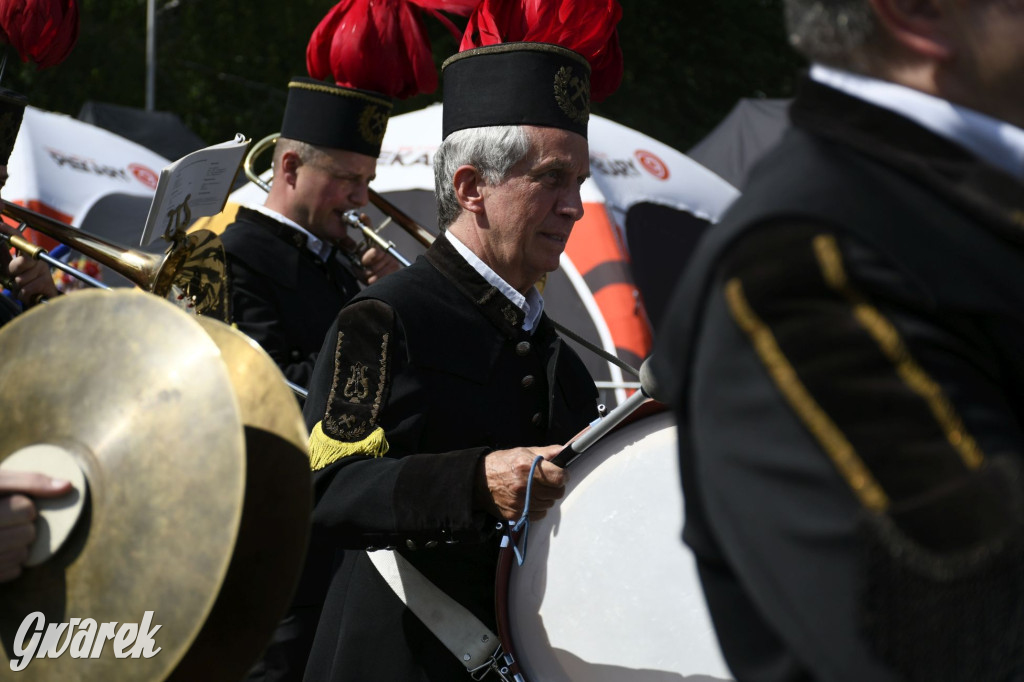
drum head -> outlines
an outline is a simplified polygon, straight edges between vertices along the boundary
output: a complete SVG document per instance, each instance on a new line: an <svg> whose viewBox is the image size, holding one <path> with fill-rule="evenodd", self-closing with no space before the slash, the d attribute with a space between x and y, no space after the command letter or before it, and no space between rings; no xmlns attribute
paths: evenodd
<svg viewBox="0 0 1024 682"><path fill-rule="evenodd" d="M598 442L572 466L566 497L543 520L530 524L526 562L512 568L508 599L511 632L518 661L530 681L559 682L576 680L649 682L731 680L716 640L691 553L681 540L683 502L678 466L676 431L670 413L660 413L616 430Z"/></svg>

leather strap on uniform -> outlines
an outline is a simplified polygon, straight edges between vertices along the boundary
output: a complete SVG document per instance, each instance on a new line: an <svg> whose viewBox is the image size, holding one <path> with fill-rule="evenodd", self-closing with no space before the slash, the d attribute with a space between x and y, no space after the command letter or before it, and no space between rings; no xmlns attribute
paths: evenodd
<svg viewBox="0 0 1024 682"><path fill-rule="evenodd" d="M474 671L490 663L499 644L499 638L468 610L427 579L400 554L390 550L367 551L368 557L383 578L399 598L468 670Z"/></svg>

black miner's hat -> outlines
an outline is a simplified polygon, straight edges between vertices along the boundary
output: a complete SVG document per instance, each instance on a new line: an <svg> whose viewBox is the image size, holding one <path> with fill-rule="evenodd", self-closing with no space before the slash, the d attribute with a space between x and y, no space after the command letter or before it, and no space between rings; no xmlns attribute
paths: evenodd
<svg viewBox="0 0 1024 682"><path fill-rule="evenodd" d="M507 125L530 125L565 129L586 137L590 108L590 66L586 58L576 52L554 44L535 42L509 42L468 49L453 56L442 65L444 86L443 101L443 139L459 130L477 127Z"/></svg>
<svg viewBox="0 0 1024 682"><path fill-rule="evenodd" d="M281 136L317 146L341 149L374 157L378 157L392 106L391 98L375 92L340 86L308 78L295 77L289 84L288 96L281 128Z"/></svg>

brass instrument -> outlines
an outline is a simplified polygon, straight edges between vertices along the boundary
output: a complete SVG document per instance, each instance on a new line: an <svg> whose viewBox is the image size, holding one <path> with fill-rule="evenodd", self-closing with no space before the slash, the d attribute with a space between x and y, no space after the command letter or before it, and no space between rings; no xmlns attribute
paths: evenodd
<svg viewBox="0 0 1024 682"><path fill-rule="evenodd" d="M113 270L144 290L162 297L168 297L172 292L196 313L210 315L223 320L229 320L225 257L219 238L210 231L198 231L187 235L180 231L163 235L172 242L163 255L151 254L126 248L89 234L19 205L0 200L3 214L51 238L63 243ZM31 249L23 249L34 258L42 258L47 252L33 245ZM16 235L9 239L19 249L25 245ZM61 263L62 268L77 276L82 274ZM80 278L95 286L96 281L85 276ZM52 264L54 259L45 259Z"/></svg>
<svg viewBox="0 0 1024 682"><path fill-rule="evenodd" d="M429 247L435 238L431 233L373 189L369 189L370 202L389 217L378 229L382 229L389 222L393 221L425 247ZM243 169L247 177L255 184L265 191L270 192L270 184L263 180L254 169L254 162L262 154L273 147L279 137L279 133L274 133L252 145L243 162ZM345 218L352 226L362 231L366 242L365 250L371 242L394 257L405 266L411 264L395 249L394 244L384 239L371 227L361 220L357 211L348 211Z"/></svg>
<svg viewBox="0 0 1024 682"><path fill-rule="evenodd" d="M78 472L81 513L61 547L51 543L49 509L41 507L38 536L51 556L26 568L18 579L0 585L0 675L18 658L17 633L28 615L40 611L49 625L69 622L65 645L78 618L137 624L149 610L160 655L131 658L114 657L109 640L100 658L32 657L18 678L26 681L77 680L84 682L239 680L247 673L287 609L304 560L312 498L305 426L298 406L272 359L241 333L210 317L195 317L143 292L122 288L111 292L85 291L60 298L16 318L1 329L0 411L6 418L0 433L0 470L30 460L19 469L44 473L40 456L57 451ZM61 513L71 498L53 498L52 511Z"/></svg>

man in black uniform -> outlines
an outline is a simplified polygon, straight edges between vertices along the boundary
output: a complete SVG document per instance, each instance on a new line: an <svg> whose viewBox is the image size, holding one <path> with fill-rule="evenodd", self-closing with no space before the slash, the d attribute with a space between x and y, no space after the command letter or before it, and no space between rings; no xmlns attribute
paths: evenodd
<svg viewBox="0 0 1024 682"><path fill-rule="evenodd" d="M298 77L291 81L280 137L274 150L273 183L263 206L240 207L235 221L226 228L221 238L227 257L232 317L238 328L258 342L272 357L290 381L304 387L308 384L317 352L337 312L360 288L359 281L343 261L339 249L351 250L356 244L348 235L344 212L367 205L369 182L375 177L376 163L392 104L386 95ZM398 268L396 259L373 246L360 256L367 283Z"/></svg>
<svg viewBox="0 0 1024 682"><path fill-rule="evenodd" d="M12 297L0 294L0 326L9 321L21 311L21 306L31 305L39 297L50 298L59 294L52 278L49 266L44 262L19 254L12 256L8 248L0 248L0 287L11 291ZM0 88L0 191L8 180L8 162L16 140L28 101L23 94ZM14 230L0 222L0 231L14 235Z"/></svg>
<svg viewBox="0 0 1024 682"><path fill-rule="evenodd" d="M397 555L491 629L495 629L494 582L499 537L494 527L501 520L517 519L523 509L531 464L537 456L549 459L596 415L596 389L581 361L561 340L542 311L543 301L533 284L556 267L572 228L583 212L578 186L589 174L587 127L589 65L579 54L553 45L513 42L457 54L444 65L444 140L434 160L442 237L414 265L365 290L341 312L320 353L304 413L311 430L310 453L316 477L313 541L306 574L320 571L330 586L306 671L306 680L469 680L465 664L448 650L383 581L371 557L395 548ZM534 476L529 513L538 518L564 493L565 471L543 460Z"/></svg>
<svg viewBox="0 0 1024 682"><path fill-rule="evenodd" d="M693 548L724 654L738 680L1017 680L1024 669L1024 533L1020 469L1024 443L1024 182L1024 3L1001 0L900 2L896 0L787 1L791 40L814 64L791 109L793 129L755 170L744 194L701 246L673 300L669 322L655 347L656 374L677 399L686 515L685 539Z"/></svg>

